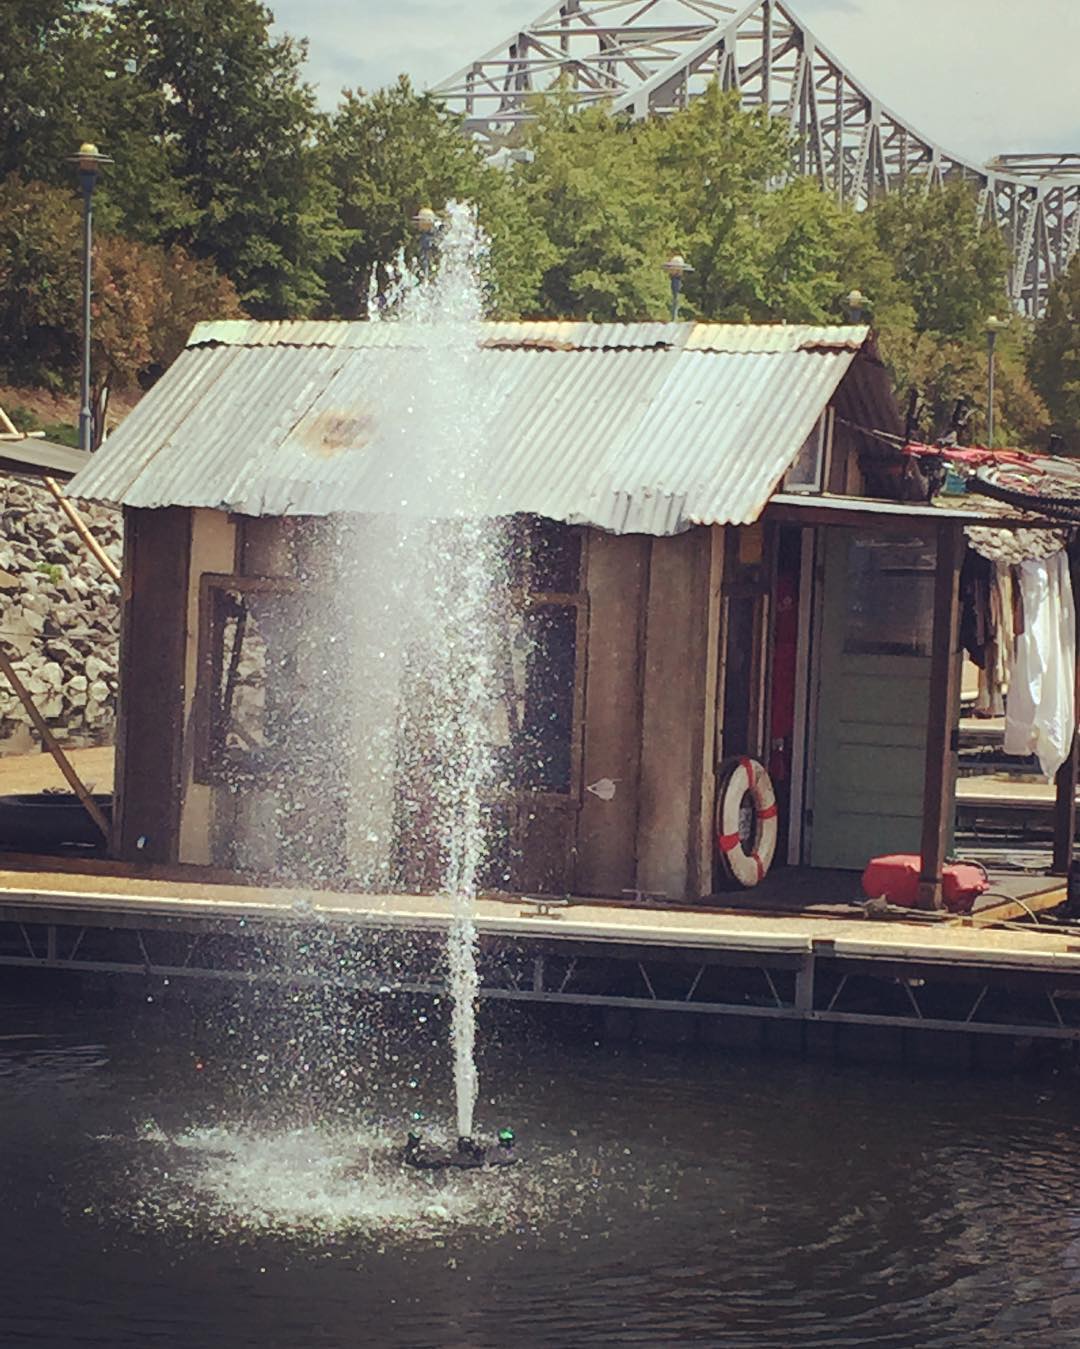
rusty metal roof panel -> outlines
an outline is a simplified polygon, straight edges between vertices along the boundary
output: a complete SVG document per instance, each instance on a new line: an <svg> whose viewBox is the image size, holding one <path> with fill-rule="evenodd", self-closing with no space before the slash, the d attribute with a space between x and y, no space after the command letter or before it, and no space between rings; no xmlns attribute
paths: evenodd
<svg viewBox="0 0 1080 1349"><path fill-rule="evenodd" d="M529 512L623 532L674 533L692 524L755 520L852 362L856 350L838 339L805 348L769 336L765 350L684 349L694 330L682 326L680 344L618 347L479 347L471 340L447 348L434 330L419 347L261 342L251 346L212 341L191 346L74 481L71 494L141 508L174 505L226 509L253 515L401 512L438 515L463 508L486 514ZM416 435L454 415L462 385L473 391L461 426L448 428L461 455L433 467ZM527 328L535 333L539 325L484 325L484 335ZM616 335L589 324L600 343ZM396 325L332 325L371 330ZM640 341L654 337L646 324Z"/></svg>
<svg viewBox="0 0 1080 1349"><path fill-rule="evenodd" d="M791 324L643 323L597 323L559 320L507 321L449 325L434 328L391 322L225 320L197 324L191 335L188 346L299 347L334 347L348 349L419 347L426 345L434 333L441 344L470 344L511 349L616 350L664 349L758 353L806 350L822 347L858 350L867 340L869 329L861 325L830 327Z"/></svg>
<svg viewBox="0 0 1080 1349"><path fill-rule="evenodd" d="M826 349L859 351L868 340L870 329L863 325L826 327L796 324L695 324L685 343L686 350L737 353L774 353Z"/></svg>

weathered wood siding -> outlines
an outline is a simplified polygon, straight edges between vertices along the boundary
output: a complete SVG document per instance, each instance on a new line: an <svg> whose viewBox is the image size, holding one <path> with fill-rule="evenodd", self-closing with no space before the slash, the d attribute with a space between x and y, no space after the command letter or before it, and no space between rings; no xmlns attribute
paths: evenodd
<svg viewBox="0 0 1080 1349"><path fill-rule="evenodd" d="M583 790L578 832L575 890L580 894L616 897L636 887L639 784L641 752L644 625L648 588L651 539L642 535L614 536L592 531L589 538L587 580L589 607L583 752ZM609 780L614 784L611 800L588 790L589 786Z"/></svg>
<svg viewBox="0 0 1080 1349"><path fill-rule="evenodd" d="M652 540L646 608L640 790L637 844L637 889L675 899L694 899L712 893L711 824L715 786L715 721L722 573L722 530L699 528L682 535Z"/></svg>
<svg viewBox="0 0 1080 1349"><path fill-rule="evenodd" d="M200 591L203 574L228 574L234 570L237 529L231 518L222 511L196 510L191 513L191 535L185 639L185 699L183 745L183 798L178 860L195 865L210 865L214 863L213 839L214 788L194 781L196 731L195 722L196 692L199 677Z"/></svg>
<svg viewBox="0 0 1080 1349"><path fill-rule="evenodd" d="M120 695L118 713L116 804L113 850L122 859L163 863L178 861L184 771L182 754L187 672L187 625L191 511L174 507L160 510L126 510L122 610Z"/></svg>

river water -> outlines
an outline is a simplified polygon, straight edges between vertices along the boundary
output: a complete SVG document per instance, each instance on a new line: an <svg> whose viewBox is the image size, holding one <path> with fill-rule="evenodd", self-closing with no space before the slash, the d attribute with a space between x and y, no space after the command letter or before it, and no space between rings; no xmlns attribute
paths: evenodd
<svg viewBox="0 0 1080 1349"><path fill-rule="evenodd" d="M0 1343L7 1349L165 1346L284 1349L419 1346L478 1349L518 1346L916 1346L1080 1344L1080 1143L1076 1078L1066 1072L1019 1077L963 1076L600 1042L583 1022L482 1009L480 1127L514 1126L523 1160L510 1172L445 1179L401 1171L392 1155L415 1109L433 1134L450 1137L453 1113L440 1008L322 1007L316 1031L288 1033L312 1019L312 1005L188 1004L175 997L95 1008L35 982L0 996Z"/></svg>

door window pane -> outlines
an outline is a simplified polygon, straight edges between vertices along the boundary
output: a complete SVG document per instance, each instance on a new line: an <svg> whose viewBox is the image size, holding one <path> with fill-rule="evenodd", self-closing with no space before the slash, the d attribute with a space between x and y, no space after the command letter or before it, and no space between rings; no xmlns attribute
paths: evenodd
<svg viewBox="0 0 1080 1349"><path fill-rule="evenodd" d="M933 629L935 546L933 539L889 539L860 536L851 539L848 554L846 615L844 651L849 654L929 656Z"/></svg>

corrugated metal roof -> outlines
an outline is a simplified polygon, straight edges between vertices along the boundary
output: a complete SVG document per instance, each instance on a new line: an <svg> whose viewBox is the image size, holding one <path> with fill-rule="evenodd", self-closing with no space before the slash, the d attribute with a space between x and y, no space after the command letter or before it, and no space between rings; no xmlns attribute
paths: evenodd
<svg viewBox="0 0 1080 1349"><path fill-rule="evenodd" d="M0 470L32 476L49 476L61 480L69 479L90 461L90 456L86 451L39 438L27 437L20 439L0 442Z"/></svg>
<svg viewBox="0 0 1080 1349"><path fill-rule="evenodd" d="M200 325L186 351L73 482L71 494L141 508L181 505L264 515L401 512L437 516L464 510L493 515L526 512L621 532L673 534L695 523L745 523L756 519L856 356L865 329L735 328L697 325L481 325L480 342L465 339L451 356L439 329L433 345L415 347L403 324L228 325ZM459 459L434 465L419 436L453 414L462 380L472 393L466 425L449 428L448 443L463 446ZM369 334L396 331L409 339L405 352L367 341ZM557 329L567 335L566 342L531 350L535 337L553 338ZM658 347L654 334L677 329L682 340ZM302 346L291 340L301 329L313 339ZM237 344L240 328L254 340Z"/></svg>
<svg viewBox="0 0 1080 1349"><path fill-rule="evenodd" d="M778 352L830 347L858 350L866 341L870 330L864 325L829 327L789 324L740 325L736 324L672 323L601 324L572 321L521 321L447 325L434 328L391 322L298 321L262 322L251 320L230 320L200 323L194 329L187 345L330 347L342 349L413 348L424 346L433 333L442 341L474 342L482 346L576 350L631 350L665 348L721 352Z"/></svg>

